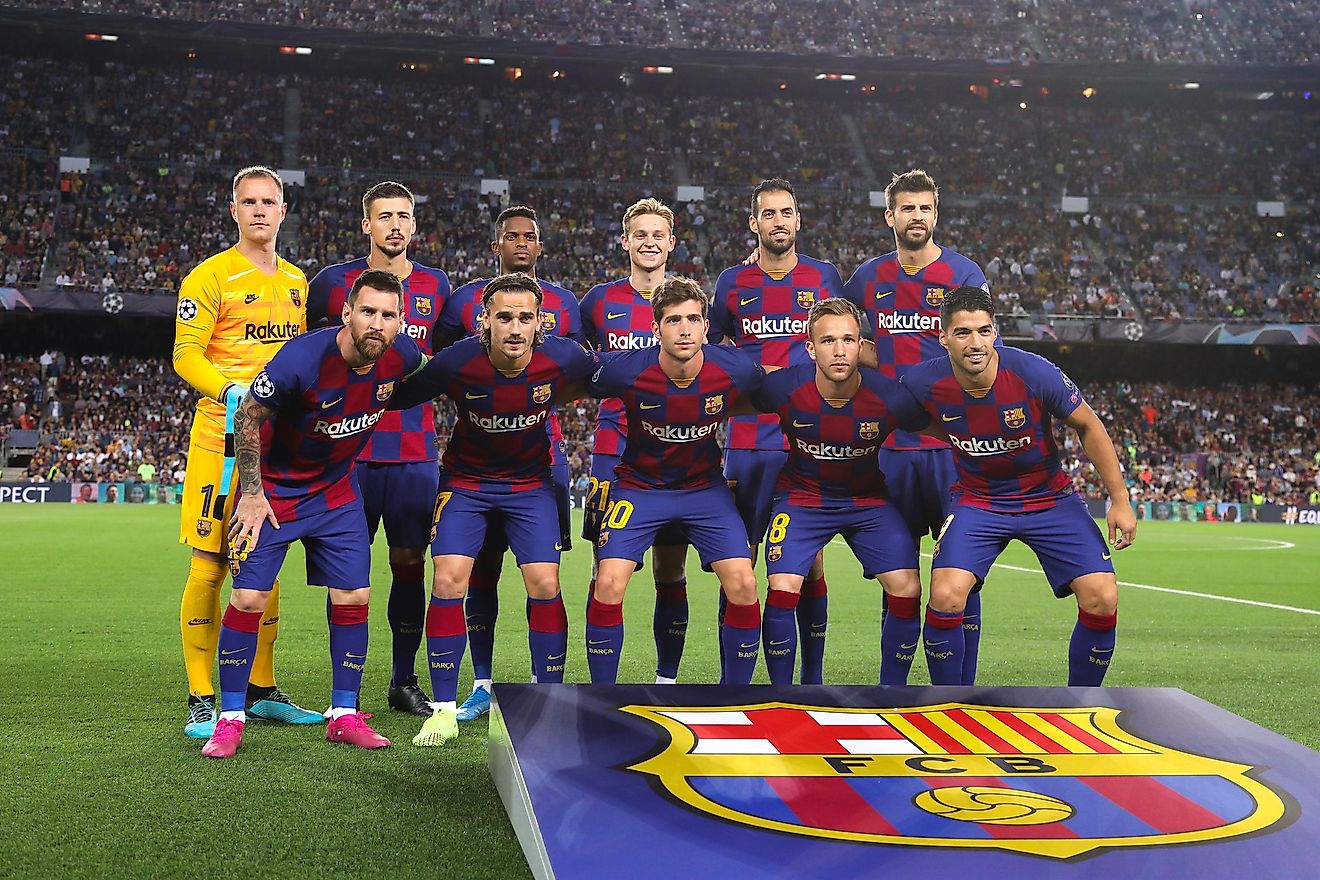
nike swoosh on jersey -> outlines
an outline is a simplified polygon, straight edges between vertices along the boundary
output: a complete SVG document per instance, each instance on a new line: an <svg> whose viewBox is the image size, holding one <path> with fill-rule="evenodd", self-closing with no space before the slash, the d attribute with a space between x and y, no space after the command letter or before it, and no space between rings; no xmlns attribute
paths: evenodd
<svg viewBox="0 0 1320 880"><path fill-rule="evenodd" d="M607 312L606 317L610 320L616 319L618 318L623 317L628 313L611 313Z"/></svg>
<svg viewBox="0 0 1320 880"><path fill-rule="evenodd" d="M744 306L754 302L760 298L758 295L753 297L744 299L742 298L739 299L740 306Z"/></svg>
<svg viewBox="0 0 1320 880"><path fill-rule="evenodd" d="M1109 553L1103 553L1102 555L1102 559L1105 560L1110 560L1112 555Z"/></svg>
<svg viewBox="0 0 1320 880"><path fill-rule="evenodd" d="M814 423L801 423L795 420L791 423L794 428L805 428L813 426Z"/></svg>
<svg viewBox="0 0 1320 880"><path fill-rule="evenodd" d="M941 414L942 421L946 422L950 422L955 421L963 417L960 415L955 415L951 416Z"/></svg>
<svg viewBox="0 0 1320 880"><path fill-rule="evenodd" d="M663 405L659 404L651 404L641 403L640 408L644 410L656 409Z"/></svg>
<svg viewBox="0 0 1320 880"><path fill-rule="evenodd" d="M894 291L882 292L884 293L877 292L874 299L878 300L891 295Z"/></svg>
<svg viewBox="0 0 1320 880"><path fill-rule="evenodd" d="M484 398L490 396L486 394L473 394L469 392L465 394L465 398L469 400L475 400Z"/></svg>
<svg viewBox="0 0 1320 880"><path fill-rule="evenodd" d="M320 405L321 409L327 409L333 406L341 401L343 397L330 401L322 402Z"/></svg>

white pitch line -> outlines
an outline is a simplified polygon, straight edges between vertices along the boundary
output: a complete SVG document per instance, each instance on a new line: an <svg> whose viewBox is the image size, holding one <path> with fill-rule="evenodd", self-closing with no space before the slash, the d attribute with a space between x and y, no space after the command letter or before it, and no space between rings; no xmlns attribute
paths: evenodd
<svg viewBox="0 0 1320 880"><path fill-rule="evenodd" d="M1285 605L1199 592L1124 581L1117 581L1120 586L1191 597L1214 600L1257 607L1274 609L1309 615L1320 616L1320 610ZM992 567L1033 574L1044 574L1043 570L996 562ZM831 543L846 544L840 537L831 538ZM921 556L928 559L932 558L930 554L922 553Z"/></svg>

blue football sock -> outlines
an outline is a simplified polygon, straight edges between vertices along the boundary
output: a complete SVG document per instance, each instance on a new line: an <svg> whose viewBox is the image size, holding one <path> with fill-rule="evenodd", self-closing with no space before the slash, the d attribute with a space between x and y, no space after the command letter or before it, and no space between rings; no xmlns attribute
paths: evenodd
<svg viewBox="0 0 1320 880"><path fill-rule="evenodd" d="M723 682L730 684L749 684L754 673L759 653L760 631L760 612L759 601L743 605L728 603L726 609L719 639L724 649L724 669Z"/></svg>
<svg viewBox="0 0 1320 880"><path fill-rule="evenodd" d="M244 711L252 664L255 655L262 612L242 612L230 604L225 611L220 630L218 645L220 700L220 712Z"/></svg>
<svg viewBox="0 0 1320 880"><path fill-rule="evenodd" d="M979 654L979 645L981 633L981 592L977 590L969 594L964 612L963 627L965 648L961 683L970 686L975 684Z"/></svg>
<svg viewBox="0 0 1320 880"><path fill-rule="evenodd" d="M391 652L392 658L391 685L405 684L415 677L415 660L423 637L426 606L426 593L424 585L425 570L423 563L409 564L399 564L391 563L392 581L387 604L387 616L392 635Z"/></svg>
<svg viewBox="0 0 1320 880"><path fill-rule="evenodd" d="M771 684L792 685L798 641L798 631L795 622L795 610L800 608L799 594L781 590L769 589L762 624L762 635L766 666Z"/></svg>
<svg viewBox="0 0 1320 880"><path fill-rule="evenodd" d="M467 631L474 675L474 679L492 679L495 626L499 608L498 584L499 570L497 566L492 574L488 560L479 557L470 578L469 589L465 606Z"/></svg>
<svg viewBox="0 0 1320 880"><path fill-rule="evenodd" d="M883 617L881 633L880 685L906 686L920 639L920 597L890 596L886 594L889 604L888 614Z"/></svg>
<svg viewBox="0 0 1320 880"><path fill-rule="evenodd" d="M330 655L332 667L332 683L331 706L337 708L356 708L367 655L368 641L368 604L352 605L330 605L328 613Z"/></svg>
<svg viewBox="0 0 1320 880"><path fill-rule="evenodd" d="M686 590L686 578L675 581L656 584L656 599L653 620L653 632L657 653L656 675L676 680L683 652L688 621L688 602Z"/></svg>
<svg viewBox="0 0 1320 880"><path fill-rule="evenodd" d="M1098 687L1102 685L1111 661L1116 642L1116 613L1108 615L1091 614L1080 609L1070 641L1068 687Z"/></svg>
<svg viewBox="0 0 1320 880"><path fill-rule="evenodd" d="M435 702L456 702L459 668L467 643L467 638L462 598L445 599L432 595L428 609L426 624L427 659Z"/></svg>
<svg viewBox="0 0 1320 880"><path fill-rule="evenodd" d="M607 604L599 602L593 595L589 604L585 631L587 658L591 684L612 684L616 682L624 637L622 604Z"/></svg>
<svg viewBox="0 0 1320 880"><path fill-rule="evenodd" d="M568 633L566 613L561 594L548 599L527 599L527 609L532 676L537 683L562 683L565 669Z"/></svg>
<svg viewBox="0 0 1320 880"><path fill-rule="evenodd" d="M960 685L961 681L964 648L962 622L962 612L939 612L928 606L926 610L924 637L924 646L932 685Z"/></svg>
<svg viewBox="0 0 1320 880"><path fill-rule="evenodd" d="M796 609L796 614L801 644L801 684L823 684L823 662L828 620L828 596L826 580L822 577L816 580L804 582L801 598Z"/></svg>

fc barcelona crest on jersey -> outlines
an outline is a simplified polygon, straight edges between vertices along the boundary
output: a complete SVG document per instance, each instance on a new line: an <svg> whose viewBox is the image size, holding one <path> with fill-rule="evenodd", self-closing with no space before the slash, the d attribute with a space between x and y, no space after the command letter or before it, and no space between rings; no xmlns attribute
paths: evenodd
<svg viewBox="0 0 1320 880"><path fill-rule="evenodd" d="M301 291L297 288L290 288L289 293L291 300L295 307L302 307Z"/></svg>
<svg viewBox="0 0 1320 880"><path fill-rule="evenodd" d="M875 439L879 436L880 426L878 421L864 421L859 423L858 429L860 438L864 440L871 440Z"/></svg>
<svg viewBox="0 0 1320 880"><path fill-rule="evenodd" d="M414 298L414 311L418 316L425 317L429 317L432 313L432 302L429 296L416 295Z"/></svg>
<svg viewBox="0 0 1320 880"><path fill-rule="evenodd" d="M212 531L212 523L209 519L203 518L198 518L196 526L196 532L201 537L206 537L210 535Z"/></svg>
<svg viewBox="0 0 1320 880"><path fill-rule="evenodd" d="M816 302L817 293L813 290L807 289L799 289L795 291L796 302L798 307L804 310L809 310Z"/></svg>
<svg viewBox="0 0 1320 880"><path fill-rule="evenodd" d="M628 769L651 775L670 796L694 810L728 822L786 834L857 843L1008 852L1058 860L1075 859L1100 850L1207 843L1258 834L1285 818L1286 804L1273 789L1254 778L1256 768L1171 748L1133 735L1119 726L1119 710L1111 707L1027 708L951 703L902 708L842 708L767 701L759 704L684 707L631 705L620 710L659 725L668 735L668 745Z"/></svg>
<svg viewBox="0 0 1320 880"><path fill-rule="evenodd" d="M537 404L544 404L551 398L551 384L547 383L541 385L535 386L532 393L532 399Z"/></svg>
<svg viewBox="0 0 1320 880"><path fill-rule="evenodd" d="M767 552L767 562L777 562L782 556L782 545L778 544L773 544L768 547Z"/></svg>
<svg viewBox="0 0 1320 880"><path fill-rule="evenodd" d="M557 313L552 311L542 310L540 313L540 322L541 330L548 334L552 334L556 332L557 324Z"/></svg>
<svg viewBox="0 0 1320 880"><path fill-rule="evenodd" d="M388 401L392 395L395 384L394 380L377 386L375 396L378 401Z"/></svg>
<svg viewBox="0 0 1320 880"><path fill-rule="evenodd" d="M704 401L704 410L707 415L715 415L722 411L724 404L724 396L721 394L706 397Z"/></svg>
<svg viewBox="0 0 1320 880"><path fill-rule="evenodd" d="M925 301L928 306L936 309L940 308L944 300L945 292L945 288L937 286L927 286L925 292Z"/></svg>
<svg viewBox="0 0 1320 880"><path fill-rule="evenodd" d="M1026 424L1027 418L1025 411L1025 407L1014 407L1003 410L1002 414L1004 424L1007 428L1016 429L1021 427Z"/></svg>

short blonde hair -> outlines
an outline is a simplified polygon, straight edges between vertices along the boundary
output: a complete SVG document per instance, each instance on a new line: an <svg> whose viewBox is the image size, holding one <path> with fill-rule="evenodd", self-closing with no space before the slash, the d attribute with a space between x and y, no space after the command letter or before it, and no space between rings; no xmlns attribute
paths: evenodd
<svg viewBox="0 0 1320 880"><path fill-rule="evenodd" d="M659 216L667 222L672 234L675 216L673 210L657 199L653 198L643 198L631 205L625 212L622 219L623 235L630 234L630 222L639 216L650 215Z"/></svg>
<svg viewBox="0 0 1320 880"><path fill-rule="evenodd" d="M278 173L269 167L258 165L252 165L240 169L233 178L231 190L231 201L237 202L237 197L236 193L239 183L246 179L258 177L265 177L275 182L279 189L281 202L283 202L284 183Z"/></svg>
<svg viewBox="0 0 1320 880"><path fill-rule="evenodd" d="M848 300L840 297L831 297L817 302L810 308L808 320L808 338L811 338L816 324L822 318L828 316L840 316L852 318L857 324L860 334L861 322L861 313L855 304Z"/></svg>

